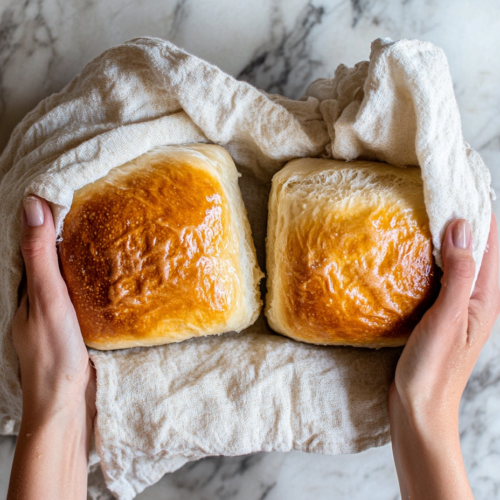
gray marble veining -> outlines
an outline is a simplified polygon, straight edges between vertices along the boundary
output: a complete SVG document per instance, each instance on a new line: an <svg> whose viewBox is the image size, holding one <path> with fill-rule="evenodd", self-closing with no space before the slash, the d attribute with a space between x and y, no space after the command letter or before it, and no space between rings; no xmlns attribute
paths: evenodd
<svg viewBox="0 0 500 500"><path fill-rule="evenodd" d="M321 23L325 14L325 8L321 6L316 6L309 2L298 14L292 29L287 30L283 24L281 12L276 5L272 10L272 33L269 41L258 47L249 63L238 73L237 78L273 94L279 94L296 99L300 98L308 84L312 81L314 70L322 66L322 62L314 58L311 49L310 39L313 32Z"/></svg>
<svg viewBox="0 0 500 500"><path fill-rule="evenodd" d="M500 5L497 0L443 2L439 0L260 0L249 2L236 2L228 0L150 0L146 2L111 0L0 0L0 150L4 147L13 128L40 100L65 86L87 62L108 47L137 36L148 35L164 38L217 65L227 72L268 92L299 99L309 83L319 77L331 77L339 63L350 65L368 58L372 39L382 36L428 40L442 47L447 55L461 113L465 138L484 158L492 173L494 187L500 191L500 61L497 52L500 40ZM272 453L230 458L217 457L190 464L165 477L138 497L143 500L264 500L342 499L371 500L397 500L399 496L390 445L355 455L333 457L292 453ZM460 432L466 467L477 500L500 499L500 328L497 324L466 389L461 407ZM14 445L13 437L0 438L0 498L5 498ZM107 492L93 498L111 498ZM493 208L500 218L499 203Z"/></svg>

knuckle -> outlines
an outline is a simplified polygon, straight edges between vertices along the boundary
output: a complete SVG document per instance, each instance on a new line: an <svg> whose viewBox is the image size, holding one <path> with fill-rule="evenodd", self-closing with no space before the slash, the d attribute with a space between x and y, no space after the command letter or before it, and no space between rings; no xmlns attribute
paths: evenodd
<svg viewBox="0 0 500 500"><path fill-rule="evenodd" d="M464 255L462 256L458 256L453 259L450 264L450 270L454 275L464 279L471 280L474 278L475 272L475 264L472 256L468 255Z"/></svg>
<svg viewBox="0 0 500 500"><path fill-rule="evenodd" d="M24 258L33 259L46 255L48 246L46 241L41 238L24 238L21 242L21 250Z"/></svg>

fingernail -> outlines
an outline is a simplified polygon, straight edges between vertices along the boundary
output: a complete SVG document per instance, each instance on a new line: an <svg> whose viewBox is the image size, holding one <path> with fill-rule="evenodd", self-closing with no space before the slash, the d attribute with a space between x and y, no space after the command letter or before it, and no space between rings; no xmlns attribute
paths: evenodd
<svg viewBox="0 0 500 500"><path fill-rule="evenodd" d="M44 216L43 207L41 201L37 198L33 196L28 196L24 199L23 203L27 224L32 227L42 226L44 222Z"/></svg>
<svg viewBox="0 0 500 500"><path fill-rule="evenodd" d="M468 249L471 244L471 229L469 223L465 220L459 220L454 226L452 232L452 238L454 246L461 249Z"/></svg>

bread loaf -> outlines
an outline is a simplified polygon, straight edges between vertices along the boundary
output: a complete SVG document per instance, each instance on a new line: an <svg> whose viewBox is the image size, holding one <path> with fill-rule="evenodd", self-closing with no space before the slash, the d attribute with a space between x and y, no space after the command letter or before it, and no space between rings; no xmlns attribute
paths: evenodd
<svg viewBox="0 0 500 500"><path fill-rule="evenodd" d="M122 166L113 169L103 178L75 192L71 209L65 220L60 251L61 267L78 317L85 343L95 349L115 349L177 342L193 337L241 330L255 321L262 306L258 285L262 275L257 263L249 224L238 185L238 172L229 154L220 146L199 144L195 145L158 148Z"/></svg>
<svg viewBox="0 0 500 500"><path fill-rule="evenodd" d="M267 284L266 315L270 325L275 331L300 341L328 345L347 345L377 348L403 345L425 311L434 301L439 288L439 271L434 264L430 230L424 201L422 179L418 168L403 169L380 163L355 161L349 162L315 159L299 159L291 162L274 176L270 198L267 244Z"/></svg>

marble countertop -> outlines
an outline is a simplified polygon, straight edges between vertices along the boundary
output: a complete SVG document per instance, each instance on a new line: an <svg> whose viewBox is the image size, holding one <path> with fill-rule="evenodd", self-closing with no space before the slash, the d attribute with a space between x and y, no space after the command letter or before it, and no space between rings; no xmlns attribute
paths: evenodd
<svg viewBox="0 0 500 500"><path fill-rule="evenodd" d="M298 99L308 83L318 77L331 77L339 63L350 65L368 58L371 41L381 36L428 40L444 49L448 58L461 113L465 138L484 158L492 173L494 189L500 190L500 61L497 51L500 44L500 3L494 0L444 2L439 0L258 0L247 2L223 0L1 0L0 5L0 151L4 147L13 128L40 100L65 86L87 62L107 48L137 36L148 35L164 38L217 65L229 73L270 92ZM190 464L169 475L137 497L142 500L202 500L355 499L360 500L399 499L399 492L390 445L354 455L332 457L297 453L265 453L233 458L212 458ZM497 323L491 338L476 367L463 397L460 429L465 462L476 500L500 498L500 342L500 327ZM0 438L0 497L5 499L14 447L14 438ZM500 219L500 209L497 203L493 208Z"/></svg>

